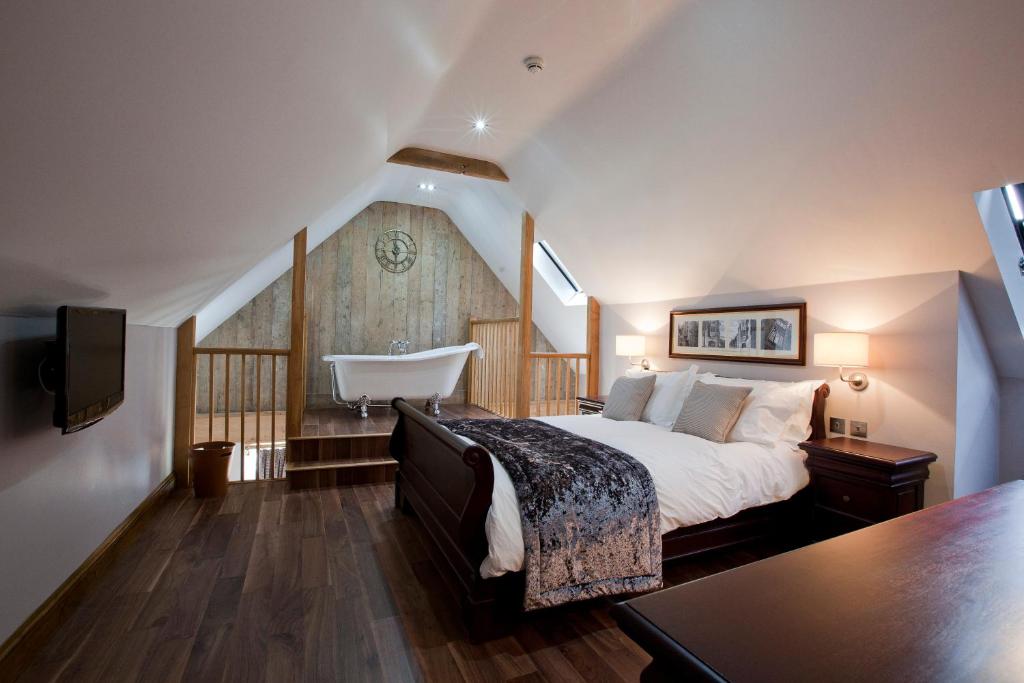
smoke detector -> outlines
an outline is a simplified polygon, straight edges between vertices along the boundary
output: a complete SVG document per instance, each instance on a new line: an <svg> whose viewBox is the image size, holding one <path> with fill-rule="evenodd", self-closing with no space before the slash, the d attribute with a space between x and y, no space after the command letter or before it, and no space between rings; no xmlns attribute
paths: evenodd
<svg viewBox="0 0 1024 683"><path fill-rule="evenodd" d="M544 68L544 60L538 56L530 56L524 59L524 65L529 72L533 74L540 73Z"/></svg>

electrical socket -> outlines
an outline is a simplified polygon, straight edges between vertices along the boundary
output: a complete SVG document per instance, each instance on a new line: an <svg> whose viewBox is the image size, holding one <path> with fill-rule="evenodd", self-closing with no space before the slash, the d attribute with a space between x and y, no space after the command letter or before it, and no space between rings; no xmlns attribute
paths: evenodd
<svg viewBox="0 0 1024 683"><path fill-rule="evenodd" d="M846 420L842 418L832 417L829 423L830 427L830 432L840 434L846 434Z"/></svg>
<svg viewBox="0 0 1024 683"><path fill-rule="evenodd" d="M851 421L851 436L862 438L867 438L868 434L868 425L866 421Z"/></svg>

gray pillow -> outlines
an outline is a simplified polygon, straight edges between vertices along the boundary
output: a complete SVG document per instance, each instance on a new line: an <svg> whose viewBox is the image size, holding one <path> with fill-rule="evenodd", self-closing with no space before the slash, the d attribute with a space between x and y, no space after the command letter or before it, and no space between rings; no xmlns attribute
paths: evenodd
<svg viewBox="0 0 1024 683"><path fill-rule="evenodd" d="M603 410L602 415L607 418L622 421L638 421L655 387L656 375L652 374L636 378L626 377L618 377L613 384Z"/></svg>
<svg viewBox="0 0 1024 683"><path fill-rule="evenodd" d="M753 387L709 384L697 381L694 386L674 424L673 431L694 435L718 443L724 443L727 436L739 417L744 401L751 391Z"/></svg>

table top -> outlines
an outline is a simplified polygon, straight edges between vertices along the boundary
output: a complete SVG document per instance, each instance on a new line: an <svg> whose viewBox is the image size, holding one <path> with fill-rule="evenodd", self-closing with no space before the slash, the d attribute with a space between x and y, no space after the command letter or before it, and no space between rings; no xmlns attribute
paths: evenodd
<svg viewBox="0 0 1024 683"><path fill-rule="evenodd" d="M1018 680L1024 671L1024 481L1015 481L992 489L687 584L630 600L612 610L622 626L663 663L704 667L710 680L748 681L937 680Z"/></svg>
<svg viewBox="0 0 1024 683"><path fill-rule="evenodd" d="M937 457L935 453L847 437L832 437L807 441L800 445L811 449L824 449L834 453L845 454L860 458L866 458L894 466L901 466L918 463L935 461Z"/></svg>

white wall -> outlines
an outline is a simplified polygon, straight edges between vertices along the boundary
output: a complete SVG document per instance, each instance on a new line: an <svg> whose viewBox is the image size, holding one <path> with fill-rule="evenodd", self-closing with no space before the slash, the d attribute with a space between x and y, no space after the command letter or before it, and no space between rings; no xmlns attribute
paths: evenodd
<svg viewBox="0 0 1024 683"><path fill-rule="evenodd" d="M1018 263L1022 255L1020 246L1005 199L1000 188L977 192L974 196L976 205L989 240L991 251L999 270L1020 331L1024 335L1024 275L1021 274Z"/></svg>
<svg viewBox="0 0 1024 683"><path fill-rule="evenodd" d="M1000 455L1000 382L965 283L961 280L957 332L956 435L954 488L954 498L986 489L999 483Z"/></svg>
<svg viewBox="0 0 1024 683"><path fill-rule="evenodd" d="M729 376L780 380L827 379L832 389L828 405L829 415L868 421L870 440L937 452L939 459L931 468L931 477L926 486L926 505L953 498L956 415L958 272L946 272L733 294L712 295L703 298L602 306L601 384L605 392L627 366L626 359L614 356L614 335L644 333L648 340L648 356L658 369L686 368L691 362L667 358L669 311L674 309L781 303L806 301L808 310L808 365L804 367L731 362L695 361L702 369ZM836 368L813 367L813 333L825 331L865 331L871 333L870 386L863 392L855 392L838 380Z"/></svg>
<svg viewBox="0 0 1024 683"><path fill-rule="evenodd" d="M110 417L82 432L65 436L50 425L54 399L39 388L35 373L46 339L55 337L54 319L0 317L0 521L0 643L8 637L99 545L171 471L175 337L174 329L128 326L127 337L125 402Z"/></svg>
<svg viewBox="0 0 1024 683"><path fill-rule="evenodd" d="M1024 478L1024 380L1014 378L1002 377L1000 385L1000 441L1001 445L1000 468L1000 480L1004 482Z"/></svg>

